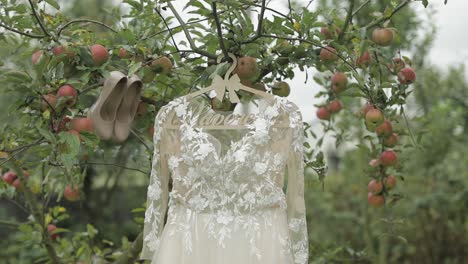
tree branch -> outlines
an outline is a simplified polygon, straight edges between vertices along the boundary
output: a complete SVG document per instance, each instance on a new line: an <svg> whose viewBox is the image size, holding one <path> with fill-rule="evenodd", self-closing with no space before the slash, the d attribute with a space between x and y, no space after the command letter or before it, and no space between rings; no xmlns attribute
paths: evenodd
<svg viewBox="0 0 468 264"><path fill-rule="evenodd" d="M344 35L348 27L352 20L353 16L353 11L355 3L355 0L349 0L350 2L350 3L345 21L345 22L341 31L338 37L338 42L342 42Z"/></svg>
<svg viewBox="0 0 468 264"><path fill-rule="evenodd" d="M352 14L353 17L365 6L371 2L371 0L367 0L367 1L360 5Z"/></svg>
<svg viewBox="0 0 468 264"><path fill-rule="evenodd" d="M375 21L370 23L363 28L367 29L370 28L379 24L384 21L389 19L395 14L403 8L408 4L409 4L410 0L404 0L401 4L396 7L388 16L385 16Z"/></svg>
<svg viewBox="0 0 468 264"><path fill-rule="evenodd" d="M154 9L160 17L165 25L167 30L168 31L170 35L174 45L177 51L179 51L179 49L177 45L175 40L174 39L172 32L169 27L165 19L157 8L156 6Z"/></svg>
<svg viewBox="0 0 468 264"><path fill-rule="evenodd" d="M135 168L133 168L127 167L123 165L111 163L106 163L90 162L86 162L84 163L79 163L73 164L74 166L91 165L96 165L109 166L113 166L122 168L128 170L137 171L143 174L148 174L148 172ZM52 166L59 167L63 167L64 165L51 162L47 163Z"/></svg>
<svg viewBox="0 0 468 264"><path fill-rule="evenodd" d="M50 33L48 32L38 15L36 11L33 3L32 0L28 0L29 3L33 12L33 15L36 19L45 35L49 37L51 37Z"/></svg>
<svg viewBox="0 0 468 264"><path fill-rule="evenodd" d="M189 43L191 48L194 52L207 57L210 58L215 59L218 57L215 55L200 49L196 47L196 46L193 40L190 35L185 23L180 16L170 1L168 1L167 4L180 24Z"/></svg>
<svg viewBox="0 0 468 264"><path fill-rule="evenodd" d="M75 23L93 23L101 26L106 28L115 33L117 33L117 31L111 27L107 25L102 22L94 20L88 19L76 19L68 22L63 25L58 29L57 36L60 36L63 30L64 30L71 25Z"/></svg>
<svg viewBox="0 0 468 264"><path fill-rule="evenodd" d="M34 142L29 144L24 145L13 149L4 149L0 151L11 153L25 149L33 146L38 145L46 141L43 141L44 137L42 137L40 138Z"/></svg>
<svg viewBox="0 0 468 264"><path fill-rule="evenodd" d="M19 226L20 224L16 222L3 220L0 220L0 225L2 225L7 226L11 228L15 228Z"/></svg>
<svg viewBox="0 0 468 264"><path fill-rule="evenodd" d="M140 232L136 239L135 240L127 250L127 251L122 254L115 262L115 264L121 264L134 263L142 249L143 245L143 232Z"/></svg>
<svg viewBox="0 0 468 264"><path fill-rule="evenodd" d="M47 228L45 224L45 220L42 216L41 211L38 204L38 201L28 186L28 182L24 176L23 169L19 166L20 162L14 158L12 159L11 164L19 179L20 179L23 191L24 197L29 208L30 212L34 217L36 222L41 226L42 242L44 244L52 264L60 264L61 262L54 248L48 233Z"/></svg>
<svg viewBox="0 0 468 264"><path fill-rule="evenodd" d="M217 6L216 1L212 1L212 12L216 26L219 40L219 44L221 49L223 53L225 58L228 58L228 53L225 47L222 34L221 24L217 15Z"/></svg>
<svg viewBox="0 0 468 264"><path fill-rule="evenodd" d="M46 37L45 35L36 35L23 32L22 32L18 30L8 26L0 22L0 26L6 29L7 30L11 31L20 35L25 36L30 38L34 38L39 39Z"/></svg>
<svg viewBox="0 0 468 264"><path fill-rule="evenodd" d="M266 8L266 0L262 0L261 10L260 12L258 24L257 28L256 35L249 39L243 42L240 42L243 44L252 42L259 38L262 35L263 25L264 16Z"/></svg>

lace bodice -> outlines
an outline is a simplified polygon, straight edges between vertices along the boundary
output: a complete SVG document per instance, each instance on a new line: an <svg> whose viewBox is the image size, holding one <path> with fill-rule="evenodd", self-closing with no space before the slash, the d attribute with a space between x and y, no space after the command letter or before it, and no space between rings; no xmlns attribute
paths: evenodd
<svg viewBox="0 0 468 264"><path fill-rule="evenodd" d="M251 235L251 242L255 240L255 227L272 221L265 212L269 208L280 208L287 213L289 236L281 238L293 257L296 264L303 264L308 262L308 239L304 195L303 125L301 112L295 104L285 98L274 95L272 102L254 94L246 100L239 103L233 111L227 112L213 110L208 101L199 96L187 101L185 96L177 98L162 107L155 117L154 150L150 182L147 194L147 209L145 215L143 250L140 258L149 259L158 250L166 211L177 203L187 207L187 217L195 213L210 213L212 216L206 226L206 231L222 245L224 240L236 226L244 226ZM225 126L218 129L199 128L211 118L217 118L218 124ZM244 128L226 129L225 125L237 125L246 123ZM191 251L191 239L187 238L185 250ZM286 193L282 190L285 179L287 179ZM180 230L184 230L182 223L170 223L180 226ZM172 178L172 191L167 189ZM262 223L258 223L252 219L262 219ZM253 248L254 254L261 255Z"/></svg>

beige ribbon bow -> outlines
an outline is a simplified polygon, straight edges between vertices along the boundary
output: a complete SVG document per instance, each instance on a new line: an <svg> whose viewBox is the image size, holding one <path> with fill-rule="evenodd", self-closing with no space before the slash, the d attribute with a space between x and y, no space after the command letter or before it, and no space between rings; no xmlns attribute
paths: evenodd
<svg viewBox="0 0 468 264"><path fill-rule="evenodd" d="M240 100L236 93L236 91L240 90L242 85L240 79L236 73L229 79L229 75L233 72L237 65L237 59L232 53L227 54L234 60L231 66L227 71L225 75L224 80L220 75L216 75L213 79L212 83L209 87L215 90L216 94L216 98L222 101L226 90L228 91L230 100L232 103L236 103L240 102ZM218 58L218 63L220 63L222 56L221 54Z"/></svg>

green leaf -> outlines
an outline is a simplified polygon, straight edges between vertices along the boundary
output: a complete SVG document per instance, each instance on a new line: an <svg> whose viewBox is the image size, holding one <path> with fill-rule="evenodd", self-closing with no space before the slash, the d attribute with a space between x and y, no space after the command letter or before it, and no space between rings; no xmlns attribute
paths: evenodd
<svg viewBox="0 0 468 264"><path fill-rule="evenodd" d="M128 76L131 76L141 67L142 63L143 62L136 62L138 63L132 62L130 65L128 73Z"/></svg>
<svg viewBox="0 0 468 264"><path fill-rule="evenodd" d="M95 229L94 226L90 225L92 224L87 224L87 232L90 238L94 238L94 237L98 232L99 231Z"/></svg>
<svg viewBox="0 0 468 264"><path fill-rule="evenodd" d="M38 131L45 139L54 144L56 143L56 139L54 135L54 134L51 133L51 131L45 129L37 125L36 128Z"/></svg>
<svg viewBox="0 0 468 264"><path fill-rule="evenodd" d="M428 4L429 4L428 0L422 0L422 3L425 8L427 8Z"/></svg>
<svg viewBox="0 0 468 264"><path fill-rule="evenodd" d="M27 73L20 71L10 71L3 74L7 82L13 82L17 83L30 82L32 81L32 79Z"/></svg>
<svg viewBox="0 0 468 264"><path fill-rule="evenodd" d="M58 3L56 2L58 1L52 0L45 0L45 2L46 2L50 5L52 6L56 9L60 9L60 7Z"/></svg>
<svg viewBox="0 0 468 264"><path fill-rule="evenodd" d="M144 208L134 208L136 209L132 209L131 212L134 213L145 212L146 209Z"/></svg>

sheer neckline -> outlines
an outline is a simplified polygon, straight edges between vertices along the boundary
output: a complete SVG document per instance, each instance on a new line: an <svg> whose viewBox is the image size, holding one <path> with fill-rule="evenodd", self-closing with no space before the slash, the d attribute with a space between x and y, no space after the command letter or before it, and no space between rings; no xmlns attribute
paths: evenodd
<svg viewBox="0 0 468 264"><path fill-rule="evenodd" d="M192 110L189 105L195 100L200 100L200 97L195 97L188 101L186 96L179 97L178 100L180 104L175 106L177 115L181 123L181 130L182 134L186 135L190 134L201 139L214 152L215 160L222 163L226 162L227 159L232 158L237 151L250 140L257 139L253 142L258 145L268 143L270 140L269 136L272 125L274 124L279 115L279 107L278 102L281 102L278 97L279 96L273 94L272 100L259 96L258 104L256 113L249 113L254 117L252 123L246 124L246 128L239 128L239 130L248 129L248 131L237 140L230 140L225 154L221 154L216 151L216 147L213 140L219 143L220 145L221 141L211 134L206 131L207 129L203 127L195 127L194 124L198 120L197 116L194 118ZM208 107L213 111L209 104L203 104L199 102L204 108ZM247 101L250 102L254 101L255 95ZM183 107L178 109L177 109L179 105ZM235 112L234 108L231 112ZM239 104L235 107L237 108Z"/></svg>

